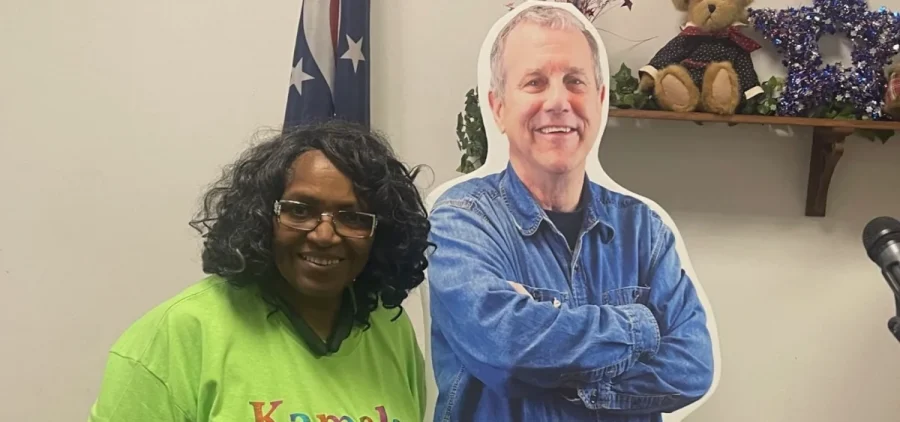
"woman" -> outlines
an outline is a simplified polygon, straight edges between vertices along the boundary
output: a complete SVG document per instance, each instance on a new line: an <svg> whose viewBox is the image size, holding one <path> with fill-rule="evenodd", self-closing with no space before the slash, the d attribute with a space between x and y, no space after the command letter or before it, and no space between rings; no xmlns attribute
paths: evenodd
<svg viewBox="0 0 900 422"><path fill-rule="evenodd" d="M204 235L203 269L209 276L149 312L127 330L111 350L101 390L89 421L141 422L145 421L364 422L421 421L424 416L424 364L411 323L400 306L409 291L423 282L429 224L414 180L417 170L404 168L381 137L353 124L337 121L298 128L248 150L206 194L201 213L191 224Z"/></svg>

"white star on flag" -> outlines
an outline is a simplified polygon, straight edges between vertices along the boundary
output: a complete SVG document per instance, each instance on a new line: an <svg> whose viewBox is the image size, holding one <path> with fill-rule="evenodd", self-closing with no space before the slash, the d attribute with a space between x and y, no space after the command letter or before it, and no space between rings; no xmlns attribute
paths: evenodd
<svg viewBox="0 0 900 422"><path fill-rule="evenodd" d="M359 41L355 41L347 34L348 49L341 57L341 59L348 59L352 60L354 72L358 71L357 70L359 61L365 61L362 50L362 45L364 37L361 37Z"/></svg>
<svg viewBox="0 0 900 422"><path fill-rule="evenodd" d="M371 60L368 41L370 30L370 5L373 0L309 0L300 2L301 8L293 52L289 65L290 80L287 87L287 101L285 106L284 127L327 119L337 118L358 123L368 127L370 123L370 78Z"/></svg>
<svg viewBox="0 0 900 422"><path fill-rule="evenodd" d="M302 67L303 63L303 58L301 58L293 69L291 73L291 84L298 90L298 94L302 95L302 83L305 81L314 79L314 77L304 72Z"/></svg>

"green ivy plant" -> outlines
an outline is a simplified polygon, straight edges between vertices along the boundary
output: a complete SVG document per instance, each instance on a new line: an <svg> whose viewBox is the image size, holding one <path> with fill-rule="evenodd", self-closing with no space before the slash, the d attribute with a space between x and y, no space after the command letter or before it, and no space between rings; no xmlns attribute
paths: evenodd
<svg viewBox="0 0 900 422"><path fill-rule="evenodd" d="M638 91L639 84L639 80L632 75L632 71L623 63L617 73L611 75L610 92L610 106L622 109L660 109L651 94Z"/></svg>
<svg viewBox="0 0 900 422"><path fill-rule="evenodd" d="M855 108L849 104L838 102L829 105L821 106L810 113L810 117L853 120L857 119L855 112ZM871 141L879 140L882 144L886 143L888 139L894 135L895 130L873 129L856 129L854 133Z"/></svg>
<svg viewBox="0 0 900 422"><path fill-rule="evenodd" d="M457 171L468 174L478 168L483 164L487 154L487 141L482 118L479 106L477 88L467 91L464 111L458 114L456 131L458 146L462 154Z"/></svg>
<svg viewBox="0 0 900 422"><path fill-rule="evenodd" d="M742 114L767 115L775 115L779 98L784 88L784 79L773 76L760 84L763 90L763 95L758 95L745 102L745 104L742 110Z"/></svg>

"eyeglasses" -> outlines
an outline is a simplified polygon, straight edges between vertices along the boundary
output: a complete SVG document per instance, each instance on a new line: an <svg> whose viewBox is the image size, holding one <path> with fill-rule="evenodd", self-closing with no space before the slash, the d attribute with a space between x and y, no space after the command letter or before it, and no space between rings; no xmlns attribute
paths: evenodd
<svg viewBox="0 0 900 422"><path fill-rule="evenodd" d="M375 214L343 210L335 213L327 212L316 212L312 206L301 202L286 200L279 200L274 202L274 212L280 223L297 230L308 231L315 230L322 221L324 216L329 216L336 233L342 237L353 238L368 238L373 236L377 225L377 219Z"/></svg>

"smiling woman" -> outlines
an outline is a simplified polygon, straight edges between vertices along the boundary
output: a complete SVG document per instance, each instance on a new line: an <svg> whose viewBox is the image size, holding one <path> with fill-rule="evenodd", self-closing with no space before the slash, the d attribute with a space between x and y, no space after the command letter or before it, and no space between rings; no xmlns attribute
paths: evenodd
<svg viewBox="0 0 900 422"><path fill-rule="evenodd" d="M133 421L288 420L302 414L318 420L365 420L420 421L424 416L424 363L411 323L400 307L410 291L424 281L429 225L421 198L413 182L418 172L399 163L384 138L352 123L334 121L294 129L247 150L206 193L200 213L191 224L204 236L203 269L209 276L147 313L124 333L111 351L99 398L92 408L90 421ZM369 385L360 379L379 380Z"/></svg>

